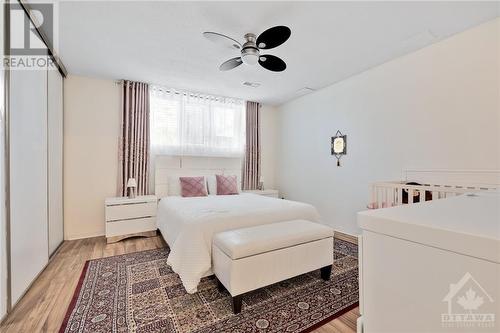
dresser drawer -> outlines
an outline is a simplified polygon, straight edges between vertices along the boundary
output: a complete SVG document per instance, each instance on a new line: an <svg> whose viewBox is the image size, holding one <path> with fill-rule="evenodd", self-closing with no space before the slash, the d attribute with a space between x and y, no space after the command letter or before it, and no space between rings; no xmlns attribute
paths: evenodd
<svg viewBox="0 0 500 333"><path fill-rule="evenodd" d="M156 216L157 204L156 202L147 202L145 203L137 203L120 205L116 205L106 206L106 221L114 221L118 220L136 218L145 217Z"/></svg>
<svg viewBox="0 0 500 333"><path fill-rule="evenodd" d="M115 221L106 223L106 237L110 237L137 233L156 230L156 217L149 217L147 218L143 218L124 220Z"/></svg>

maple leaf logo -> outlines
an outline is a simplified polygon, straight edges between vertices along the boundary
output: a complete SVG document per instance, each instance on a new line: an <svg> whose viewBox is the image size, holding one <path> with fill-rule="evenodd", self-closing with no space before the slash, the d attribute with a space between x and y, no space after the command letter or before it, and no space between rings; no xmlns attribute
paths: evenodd
<svg viewBox="0 0 500 333"><path fill-rule="evenodd" d="M462 306L464 310L468 310L472 313L472 310L477 310L483 303L483 297L478 296L475 291L470 288L469 288L467 292L466 291L465 296L460 296L457 301L458 304Z"/></svg>

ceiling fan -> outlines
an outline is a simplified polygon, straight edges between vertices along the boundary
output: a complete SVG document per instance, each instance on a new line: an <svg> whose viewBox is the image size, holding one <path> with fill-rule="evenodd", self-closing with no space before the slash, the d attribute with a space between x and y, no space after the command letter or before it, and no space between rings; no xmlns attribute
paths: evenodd
<svg viewBox="0 0 500 333"><path fill-rule="evenodd" d="M232 38L216 32L204 32L203 35L209 40L230 48L240 50L241 55L237 57L228 60L221 64L219 68L222 71L230 70L244 63L248 65L254 65L258 63L263 67L268 70L276 72L280 72L286 70L286 64L283 60L276 56L267 54L261 56L261 50L265 50L274 48L282 44L287 41L291 34L290 28L283 26L276 26L266 30L257 37L252 33L248 33L244 35L245 41L243 45L236 40Z"/></svg>

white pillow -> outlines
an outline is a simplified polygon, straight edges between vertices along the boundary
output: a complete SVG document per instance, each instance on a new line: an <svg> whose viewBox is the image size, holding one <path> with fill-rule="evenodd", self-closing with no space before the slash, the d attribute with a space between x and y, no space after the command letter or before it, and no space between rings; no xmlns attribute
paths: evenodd
<svg viewBox="0 0 500 333"><path fill-rule="evenodd" d="M181 189L180 180L178 176L168 176L167 178L168 196L181 196Z"/></svg>
<svg viewBox="0 0 500 333"><path fill-rule="evenodd" d="M206 176L208 190L208 194L211 195L217 195L217 186L216 179L215 175L208 175L210 176Z"/></svg>

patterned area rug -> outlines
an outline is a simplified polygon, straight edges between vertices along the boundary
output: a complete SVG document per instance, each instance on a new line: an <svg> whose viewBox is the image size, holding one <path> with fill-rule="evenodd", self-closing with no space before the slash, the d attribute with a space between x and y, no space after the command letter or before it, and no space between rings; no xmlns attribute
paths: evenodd
<svg viewBox="0 0 500 333"><path fill-rule="evenodd" d="M212 333L265 332L307 332L355 307L358 301L358 277L357 246L335 238L334 265L330 282L320 279L319 270L290 279L253 292L243 298L242 312L236 316L232 313L230 296L227 291L219 292L213 277L203 278L198 287L198 292L191 295L186 293L178 276L166 264L168 248L140 252L88 261L83 270L81 277L60 332L138 332Z"/></svg>

